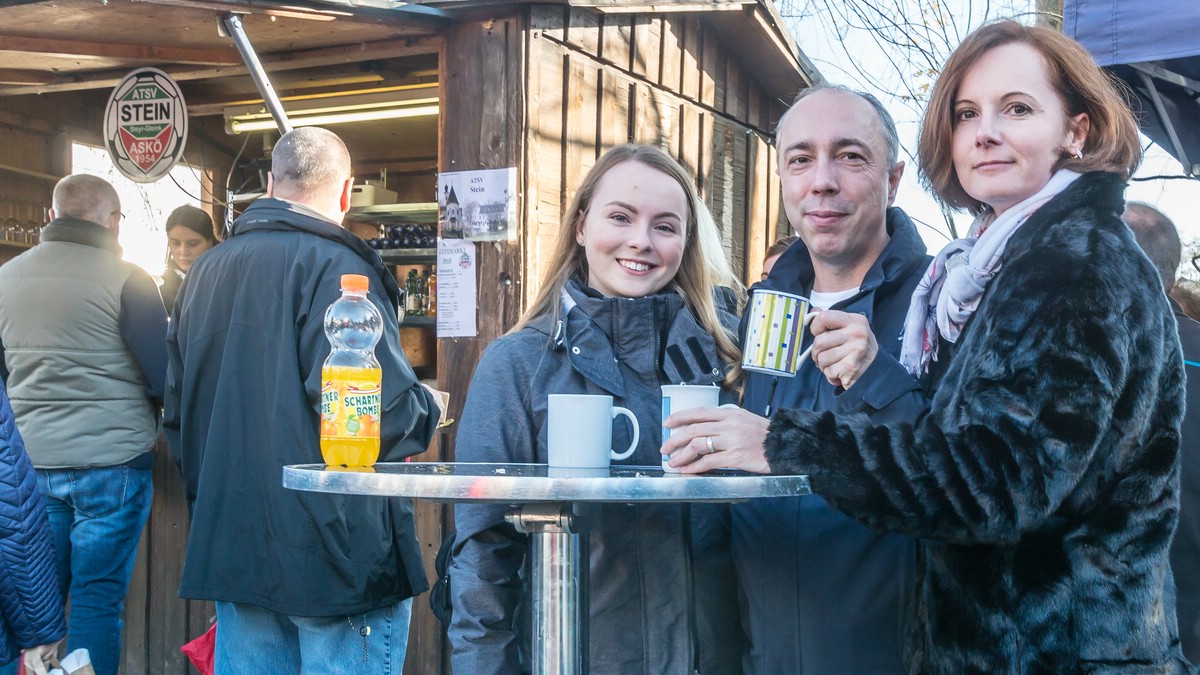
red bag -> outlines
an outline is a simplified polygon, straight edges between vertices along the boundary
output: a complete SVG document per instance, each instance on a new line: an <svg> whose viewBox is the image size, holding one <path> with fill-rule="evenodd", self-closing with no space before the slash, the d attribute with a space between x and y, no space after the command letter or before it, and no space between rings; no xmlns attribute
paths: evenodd
<svg viewBox="0 0 1200 675"><path fill-rule="evenodd" d="M216 622L201 636L187 643L180 648L199 672L203 675L214 675L214 654L216 630Z"/></svg>

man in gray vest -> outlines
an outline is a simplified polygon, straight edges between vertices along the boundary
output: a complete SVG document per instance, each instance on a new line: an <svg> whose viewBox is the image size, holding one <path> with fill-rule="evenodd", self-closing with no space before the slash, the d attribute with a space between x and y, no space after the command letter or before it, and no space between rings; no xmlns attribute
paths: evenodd
<svg viewBox="0 0 1200 675"><path fill-rule="evenodd" d="M46 500L63 594L69 599L67 650L88 649L96 675L116 675L120 663L122 623L120 617L142 531L152 503L151 450L157 436L166 367L166 314L153 279L143 270L122 260L117 235L122 216L119 198L112 185L97 177L79 174L63 178L54 188L50 223L42 229L40 244L0 267L0 373L5 379L17 423Z"/></svg>

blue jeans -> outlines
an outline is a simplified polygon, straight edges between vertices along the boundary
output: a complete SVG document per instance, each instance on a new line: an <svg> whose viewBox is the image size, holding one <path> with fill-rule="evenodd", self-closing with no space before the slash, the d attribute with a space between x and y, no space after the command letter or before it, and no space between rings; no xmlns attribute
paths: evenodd
<svg viewBox="0 0 1200 675"><path fill-rule="evenodd" d="M408 638L412 598L393 605L348 617L304 617L281 614L253 605L216 601L217 628L214 657L215 675L260 675L264 673L283 673L299 675L353 674L370 675L398 675L402 673Z"/></svg>
<svg viewBox="0 0 1200 675"><path fill-rule="evenodd" d="M57 561L57 569L63 594L69 601L67 653L80 648L88 649L96 675L117 675L121 657L121 636L123 623L120 618L136 557L140 536L150 511L153 492L151 471L118 466L101 468L36 470L38 485L45 498Z"/></svg>

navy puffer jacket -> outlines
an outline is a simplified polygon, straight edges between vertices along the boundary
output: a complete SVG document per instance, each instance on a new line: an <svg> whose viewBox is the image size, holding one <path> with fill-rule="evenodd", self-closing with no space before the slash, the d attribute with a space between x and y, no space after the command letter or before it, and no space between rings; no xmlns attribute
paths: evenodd
<svg viewBox="0 0 1200 675"><path fill-rule="evenodd" d="M60 594L50 531L42 497L37 488L34 469L26 454L23 442L16 428L13 412L6 393L0 388L0 666L14 660L23 648L51 643L62 638L66 632L63 602Z"/></svg>

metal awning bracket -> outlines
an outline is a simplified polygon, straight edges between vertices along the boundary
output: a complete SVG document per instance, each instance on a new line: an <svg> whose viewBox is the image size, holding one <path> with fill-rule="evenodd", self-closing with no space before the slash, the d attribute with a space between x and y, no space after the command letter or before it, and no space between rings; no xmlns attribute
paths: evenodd
<svg viewBox="0 0 1200 675"><path fill-rule="evenodd" d="M263 99L265 105L275 121L281 135L289 132L292 128L285 111L245 31L239 16L233 12L222 15L218 20L218 29L220 34L231 38L247 67L249 73Z"/></svg>

